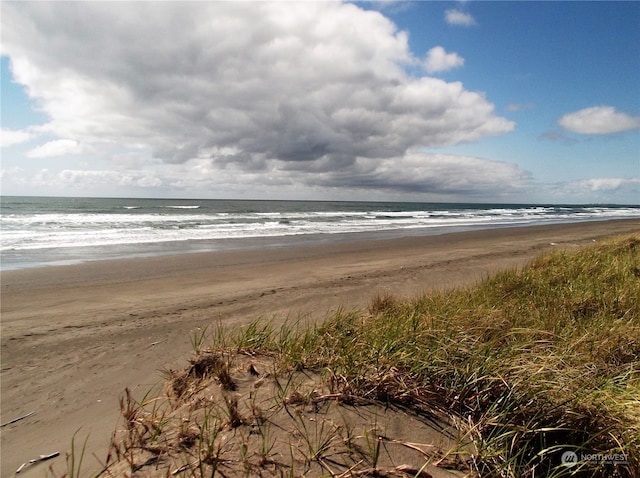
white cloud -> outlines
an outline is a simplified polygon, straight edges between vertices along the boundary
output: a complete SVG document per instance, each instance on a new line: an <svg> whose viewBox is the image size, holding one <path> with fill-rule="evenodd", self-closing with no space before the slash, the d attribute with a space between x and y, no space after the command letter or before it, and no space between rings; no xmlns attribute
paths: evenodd
<svg viewBox="0 0 640 478"><path fill-rule="evenodd" d="M418 62L409 49L407 36L379 12L362 10L355 4L331 2L138 2L123 4L116 2L11 2L2 5L3 50L10 56L15 79L26 86L51 121L44 130L61 138L75 138L78 147L98 149L106 145L122 154L132 151L157 158L165 163L194 167L195 160L209 162L205 173L213 181L229 172L267 182L304 181L319 173L333 173L333 180L358 174L361 162L371 163L373 168L418 148L452 145L512 131L515 123L496 115L494 107L483 94L466 90L461 83L407 75L404 68ZM30 152L39 157L74 148L66 139ZM444 52L442 66L455 67L463 58Z"/></svg>
<svg viewBox="0 0 640 478"><path fill-rule="evenodd" d="M343 171L320 166L311 174L305 168L279 169L277 161L267 161L262 170L253 172L239 169L237 164L230 163L226 169L221 169L209 159L203 158L176 164L157 164L151 167L110 170L100 169L65 169L59 172L48 169L34 171L6 170L2 185L9 190L13 187L29 185L43 190L63 190L68 194L116 195L125 193L143 195L172 195L182 197L208 197L213 192L224 197L280 197L284 194L304 198L314 194L314 198L371 199L374 190L377 198L421 198L425 200L495 200L501 198L512 200L525 194L531 180L531 174L510 163L456 155L410 152L403 156L380 160L373 158L358 158Z"/></svg>
<svg viewBox="0 0 640 478"><path fill-rule="evenodd" d="M597 106L583 109L572 113L565 114L558 120L558 124L564 128L570 131L581 134L608 134L621 132L640 128L640 117L634 117L622 112L618 112L614 107L608 106Z"/></svg>
<svg viewBox="0 0 640 478"><path fill-rule="evenodd" d="M93 186L101 184L116 184L124 181L118 172L114 171L86 170L67 170L60 171L54 178L66 187L78 184L85 186ZM51 176L48 181L52 180Z"/></svg>
<svg viewBox="0 0 640 478"><path fill-rule="evenodd" d="M445 11L445 19L448 24L453 25L470 26L476 24L476 21L472 15L457 9L450 9Z"/></svg>
<svg viewBox="0 0 640 478"><path fill-rule="evenodd" d="M1 128L0 133L0 147L7 147L25 142L32 138L32 134L25 130L13 130Z"/></svg>
<svg viewBox="0 0 640 478"><path fill-rule="evenodd" d="M464 64L464 59L454 52L448 54L442 46L437 46L430 49L424 62L424 67L428 73L434 73L444 71L463 66Z"/></svg>
<svg viewBox="0 0 640 478"><path fill-rule="evenodd" d="M82 152L81 147L77 141L69 139L60 139L51 141L36 147L26 153L25 155L30 158L42 158L63 156L69 154L78 154Z"/></svg>
<svg viewBox="0 0 640 478"><path fill-rule="evenodd" d="M575 184L580 188L595 192L603 192L614 191L626 188L634 188L638 191L640 187L640 179L636 178L635 179L623 178L593 178L579 181ZM639 201L640 197L638 197Z"/></svg>
<svg viewBox="0 0 640 478"><path fill-rule="evenodd" d="M165 183L165 179L158 177L157 172L147 171L142 170L136 171L94 170L66 169L58 172L54 172L47 170L42 170L35 178L48 186L55 186L66 190L79 188L85 190L91 190L95 188L104 191L117 191L121 188L136 188L145 189L162 187Z"/></svg>
<svg viewBox="0 0 640 478"><path fill-rule="evenodd" d="M640 178L599 177L579 180L545 184L538 185L537 189L543 193L548 202L550 197L555 201L560 202L601 203L636 204L640 204Z"/></svg>

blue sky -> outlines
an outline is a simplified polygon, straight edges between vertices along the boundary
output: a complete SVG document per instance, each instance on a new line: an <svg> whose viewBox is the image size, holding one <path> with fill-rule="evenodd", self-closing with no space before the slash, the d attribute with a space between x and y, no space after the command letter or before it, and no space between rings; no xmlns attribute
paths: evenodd
<svg viewBox="0 0 640 478"><path fill-rule="evenodd" d="M465 2L195 2L103 2L2 2L2 195L247 198L640 204L640 2Z"/></svg>

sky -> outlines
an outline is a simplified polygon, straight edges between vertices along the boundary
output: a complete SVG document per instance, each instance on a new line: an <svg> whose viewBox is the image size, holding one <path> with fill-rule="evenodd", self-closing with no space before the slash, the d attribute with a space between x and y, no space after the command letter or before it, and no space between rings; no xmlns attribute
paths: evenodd
<svg viewBox="0 0 640 478"><path fill-rule="evenodd" d="M10 195L187 198L350 200L522 203L640 204L640 2L431 1L341 2L337 1L133 2L0 2L1 137L1 194Z"/></svg>

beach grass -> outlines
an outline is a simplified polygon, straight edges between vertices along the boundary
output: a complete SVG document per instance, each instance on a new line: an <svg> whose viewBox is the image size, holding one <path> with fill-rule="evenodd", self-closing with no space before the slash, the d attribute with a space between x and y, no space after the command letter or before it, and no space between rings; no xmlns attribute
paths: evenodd
<svg viewBox="0 0 640 478"><path fill-rule="evenodd" d="M292 323L282 326L270 321L257 321L239 331L226 331L221 327L193 333L194 356L187 371L168 371L164 409L148 397L135 404L129 393L123 404L126 425L123 438L114 441L116 461L105 464L105 473L115 475L152 466L164 471L155 476L215 476L221 470L242 470L243 476L433 476L426 471L438 467L456 476L555 477L565 476L640 477L640 235L620 237L587 247L564 249L542 255L523 267L500 272L471 287L433 292L406 301L384 294L373 299L366 310L338 310L320 324ZM428 445L392 439L378 431L377 418L363 423L316 418L329 401L334 407L372 406L399 410L416 421L442 417L455 431L452 447L428 453ZM392 441L418 452L423 465L395 462L389 448ZM213 385L225 400L213 400ZM144 454L145 460L133 457L132 449ZM260 389L271 401L256 398ZM237 395L250 380L245 397ZM310 407L315 409L315 418L309 419ZM260 387L265 378L273 385Z"/></svg>

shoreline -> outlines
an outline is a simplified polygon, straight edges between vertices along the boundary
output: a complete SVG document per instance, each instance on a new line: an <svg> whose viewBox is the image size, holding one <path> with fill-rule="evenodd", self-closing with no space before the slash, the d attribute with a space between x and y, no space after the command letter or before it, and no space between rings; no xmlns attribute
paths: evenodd
<svg viewBox="0 0 640 478"><path fill-rule="evenodd" d="M2 292L2 423L34 411L35 415L1 429L2 476L12 476L19 465L40 455L60 451L61 457L54 460L56 470L64 469L64 455L76 430L76 446L88 436L86 469L96 468L92 452L102 459L118 419L118 398L128 386L136 396L143 396L150 388L163 382L157 370L183 366L191 351L190 335L193 330L219 321L228 327L241 327L254 319L319 321L337 307L355 308L364 306L377 294L413 296L428 290L470 285L495 271L523 264L543 251L584 245L609 236L640 232L640 221L631 219L492 229L427 236L336 243L281 248L209 252L131 259L88 262L76 265L0 272ZM20 476L42 476L46 463L26 469Z"/></svg>
<svg viewBox="0 0 640 478"><path fill-rule="evenodd" d="M543 226L558 226L596 222L640 221L640 218L610 218L596 219L583 219L522 222L467 225L455 225L372 230L368 231L332 233L305 233L285 235L206 239L197 239L119 244L110 244L99 246L59 247L30 250L2 250L0 265L0 272L9 272L18 270L80 265L88 262L141 259L152 257L166 257L185 254L214 253L222 253L230 251L241 251L270 250L284 248L312 247L345 243L405 239L420 237L437 236L465 232L473 233L486 230L536 227Z"/></svg>
<svg viewBox="0 0 640 478"><path fill-rule="evenodd" d="M222 242L227 244L218 248L207 246L192 248L169 248L167 252L151 252L147 254L85 260L78 259L62 264L44 264L21 268L0 269L0 284L16 279L20 282L56 276L51 282L58 282L57 273L61 272L63 278L73 278L74 273L66 274L62 271L78 271L83 282L104 276L99 270L124 271L129 276L149 278L182 270L189 270L249 262L261 262L277 261L283 258L306 258L318 255L370 251L402 247L418 248L449 243L447 237L455 237L460 239L501 237L506 234L516 237L527 236L529 232L550 230L558 228L577 229L591 225L599 229L606 225L612 225L612 230L636 226L640 231L640 219L629 219L586 220L548 224L518 225L454 229L451 225L441 232L417 228L410 234L397 231L385 231L287 236L274 238L267 237L220 240L211 241L207 240L193 242Z"/></svg>

